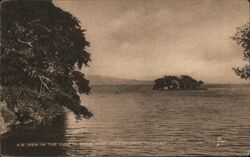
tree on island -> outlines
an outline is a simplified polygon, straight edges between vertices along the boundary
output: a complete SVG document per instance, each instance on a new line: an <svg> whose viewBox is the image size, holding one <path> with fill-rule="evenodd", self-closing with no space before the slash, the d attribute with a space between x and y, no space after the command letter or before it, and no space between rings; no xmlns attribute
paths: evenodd
<svg viewBox="0 0 250 157"><path fill-rule="evenodd" d="M85 30L81 29L80 23L78 19L69 13L53 5L52 1L6 1L1 4L1 67L0 71L1 79L1 101L5 103L7 108L15 114L15 121L24 124L42 124L47 123L51 125L56 118L64 116L63 106L67 108L75 114L77 119L86 118L90 118L92 114L87 108L81 105L81 101L78 93L82 93L89 94L90 91L89 82L80 71L83 65L87 67L90 60L90 55L86 50L89 44L84 35Z"/></svg>
<svg viewBox="0 0 250 157"><path fill-rule="evenodd" d="M248 23L243 26L239 28L237 28L237 32L235 33L233 37L231 37L237 44L243 47L243 56L245 61L247 61L247 65L246 63L245 67L240 68L240 67L233 68L234 72L235 70L236 75L240 76L243 79L250 79L250 23Z"/></svg>
<svg viewBox="0 0 250 157"><path fill-rule="evenodd" d="M187 75L181 75L180 77L174 76L164 76L163 78L159 78L154 81L153 89L156 90L199 90L204 89L206 88L202 87L203 81L198 81Z"/></svg>

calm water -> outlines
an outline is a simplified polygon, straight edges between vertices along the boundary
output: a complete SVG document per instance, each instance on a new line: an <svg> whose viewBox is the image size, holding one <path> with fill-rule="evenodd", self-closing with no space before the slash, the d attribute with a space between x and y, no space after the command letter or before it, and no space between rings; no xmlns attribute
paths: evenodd
<svg viewBox="0 0 250 157"><path fill-rule="evenodd" d="M250 91L249 87L229 86L213 87L203 91L155 91L151 90L151 86L122 86L93 86L91 96L82 96L82 100L95 115L90 120L76 121L70 112L65 125L58 128L29 129L21 128L16 128L1 137L2 153L12 155L36 155L40 154L45 155L88 155L92 156L101 155L141 155L172 156L219 155L247 155L250 150L250 99L249 95ZM27 143L39 143L39 146L17 146L17 143ZM44 142L47 146L40 146ZM119 94L115 93L119 90Z"/></svg>

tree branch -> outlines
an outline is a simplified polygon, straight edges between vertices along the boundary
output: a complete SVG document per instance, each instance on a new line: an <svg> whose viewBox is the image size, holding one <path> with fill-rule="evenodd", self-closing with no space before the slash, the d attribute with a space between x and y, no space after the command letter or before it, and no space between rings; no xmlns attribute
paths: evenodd
<svg viewBox="0 0 250 157"><path fill-rule="evenodd" d="M26 42L19 39L17 39L17 41L23 44L25 44L31 47L33 47L32 42Z"/></svg>

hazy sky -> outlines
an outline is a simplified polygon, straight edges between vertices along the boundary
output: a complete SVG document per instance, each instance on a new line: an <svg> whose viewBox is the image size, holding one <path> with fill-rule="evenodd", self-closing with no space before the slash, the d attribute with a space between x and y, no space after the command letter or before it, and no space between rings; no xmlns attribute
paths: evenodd
<svg viewBox="0 0 250 157"><path fill-rule="evenodd" d="M86 29L86 36L91 45L88 49L92 56L92 60L89 67L83 70L90 75L103 75L121 78L138 79L148 80L167 75L187 74L207 82L239 83L243 81L232 72L232 67L243 64L243 58L241 48L234 43L229 37L235 33L237 27L241 26L248 22L249 18L249 8L247 0L76 0L72 1L68 0L53 0L55 5L71 13L79 19L83 28Z"/></svg>

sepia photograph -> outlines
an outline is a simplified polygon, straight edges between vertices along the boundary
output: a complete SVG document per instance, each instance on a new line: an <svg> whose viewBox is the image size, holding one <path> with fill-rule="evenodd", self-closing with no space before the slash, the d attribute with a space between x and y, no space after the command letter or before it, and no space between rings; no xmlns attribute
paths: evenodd
<svg viewBox="0 0 250 157"><path fill-rule="evenodd" d="M1 0L0 25L1 32L0 45L1 49L0 56L0 157L60 157L71 156L75 157L116 156L194 157L241 156L250 157L250 0Z"/></svg>

